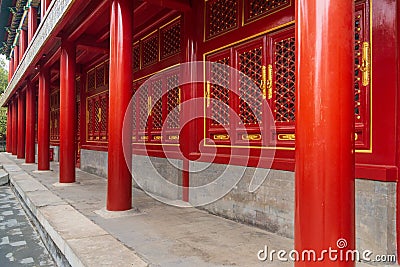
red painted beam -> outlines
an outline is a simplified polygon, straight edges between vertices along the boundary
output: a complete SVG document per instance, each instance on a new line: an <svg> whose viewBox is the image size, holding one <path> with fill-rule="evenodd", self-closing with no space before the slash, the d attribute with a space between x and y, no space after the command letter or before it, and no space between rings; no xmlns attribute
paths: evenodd
<svg viewBox="0 0 400 267"><path fill-rule="evenodd" d="M55 53L53 53L50 57L46 57L46 62L44 63L44 67L49 68L51 68L53 64L57 62L60 58L61 52L61 47L58 47Z"/></svg>
<svg viewBox="0 0 400 267"><path fill-rule="evenodd" d="M75 127L76 117L76 90L75 86L76 52L75 46L70 42L64 40L61 47L60 70L60 172L59 183L71 183L75 182L75 137L76 131Z"/></svg>
<svg viewBox="0 0 400 267"><path fill-rule="evenodd" d="M8 103L7 110L7 122L6 139L6 152L11 153L12 139L12 104L10 103Z"/></svg>
<svg viewBox="0 0 400 267"><path fill-rule="evenodd" d="M39 78L38 106L38 170L49 170L50 168L49 156L50 138L49 132L50 130L50 120L49 116L50 112L50 73L48 68L42 67L40 71Z"/></svg>
<svg viewBox="0 0 400 267"><path fill-rule="evenodd" d="M27 33L26 31L22 29L20 32L19 41L19 61L21 62L27 47Z"/></svg>
<svg viewBox="0 0 400 267"><path fill-rule="evenodd" d="M83 22L68 36L67 40L72 42L78 39L86 30L90 28L93 24L100 16L104 16L104 14L107 10L109 7L109 1L101 1L97 6Z"/></svg>
<svg viewBox="0 0 400 267"><path fill-rule="evenodd" d="M35 108L36 102L36 91L34 85L28 77L27 81L26 98L26 152L25 163L35 163L35 130L36 106Z"/></svg>
<svg viewBox="0 0 400 267"><path fill-rule="evenodd" d="M25 122L26 124L25 117L26 116L25 109L25 91L19 92L18 99L18 139L17 154L17 158L20 159L25 158Z"/></svg>
<svg viewBox="0 0 400 267"><path fill-rule="evenodd" d="M29 7L28 16L28 45L29 45L37 29L37 8L36 8L32 6Z"/></svg>
<svg viewBox="0 0 400 267"><path fill-rule="evenodd" d="M354 50L353 46L354 30L353 17L354 1L342 0L321 1L317 0L296 0L296 56L297 60L296 71L297 86L296 91L296 138L295 201L295 249L300 252L311 249L315 250L319 256L323 250L338 249L337 241L342 238L346 240L347 246L342 249L344 255L349 250L355 249L355 199L354 158L354 93L353 86ZM308 260L296 262L295 267L312 267L316 266L333 267L346 267L355 266L354 261L331 261L326 254L323 260L317 261Z"/></svg>
<svg viewBox="0 0 400 267"><path fill-rule="evenodd" d="M132 94L131 85L132 87L132 39L133 33L132 29L133 9L131 0L112 0L111 9L110 34L110 67L109 90L109 113L108 124L110 133L108 148L108 174L107 209L111 211L128 210L132 208L132 178L130 170L132 159L131 153L127 153L125 160L124 151L124 145L126 150L131 152L131 136L127 134L123 139L123 122ZM130 127L126 127L124 130L131 134Z"/></svg>
<svg viewBox="0 0 400 267"><path fill-rule="evenodd" d="M185 0L145 0L144 2L150 3L151 4L160 6L174 10L180 11L183 12L188 11L192 8L190 2L191 1Z"/></svg>
<svg viewBox="0 0 400 267"><path fill-rule="evenodd" d="M18 115L17 104L17 100L15 97L12 101L12 147L11 149L12 155L17 155L17 143L18 145L17 134L18 126L17 121Z"/></svg>

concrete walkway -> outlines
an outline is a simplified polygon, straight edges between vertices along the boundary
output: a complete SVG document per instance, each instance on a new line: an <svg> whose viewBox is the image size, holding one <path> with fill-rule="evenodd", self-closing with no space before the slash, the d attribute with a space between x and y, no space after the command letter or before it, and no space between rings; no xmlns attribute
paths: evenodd
<svg viewBox="0 0 400 267"><path fill-rule="evenodd" d="M293 266L294 263L274 261L259 262L256 253L267 245L269 249L290 251L293 247L293 240L278 236L262 230L218 217L194 208L179 208L166 205L154 200L139 190L133 189L133 199L134 211L109 213L104 210L106 195L106 179L77 170L77 183L66 185L58 184L58 163L52 163L50 171L38 173L36 164L26 164L7 153L0 153L0 162L10 175L11 184L26 203L30 210L58 248L72 266L266 266ZM357 264L357 266L370 266L363 264Z"/></svg>

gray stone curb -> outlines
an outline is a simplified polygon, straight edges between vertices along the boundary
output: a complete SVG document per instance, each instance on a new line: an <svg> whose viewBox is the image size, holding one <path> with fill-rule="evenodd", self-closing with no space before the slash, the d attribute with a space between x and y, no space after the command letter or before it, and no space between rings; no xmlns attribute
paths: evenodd
<svg viewBox="0 0 400 267"><path fill-rule="evenodd" d="M27 173L23 171L16 165L3 165L10 179L10 184L31 215L33 220L38 222L39 226L38 228L43 230L42 239L51 239L43 241L48 245L50 240L55 246L47 247L59 266L64 266L69 264L73 267L90 266L96 267L101 266L130 266L148 266L148 264L133 251L126 247L112 236L60 198L54 194L43 185ZM60 257L64 257L68 263L66 264Z"/></svg>

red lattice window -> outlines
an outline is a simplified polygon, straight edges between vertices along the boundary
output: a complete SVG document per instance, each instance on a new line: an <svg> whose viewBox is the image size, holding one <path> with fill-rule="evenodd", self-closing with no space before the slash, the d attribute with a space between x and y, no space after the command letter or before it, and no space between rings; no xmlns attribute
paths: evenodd
<svg viewBox="0 0 400 267"><path fill-rule="evenodd" d="M135 98L136 105L134 110L133 121L133 142L154 142L158 143L164 140L175 143L179 141L178 137L180 124L180 110L178 106L180 102L179 78L176 71L170 71L146 81L146 80L139 81L134 84ZM152 109L149 113L149 109L152 104ZM135 115L139 113L139 117Z"/></svg>
<svg viewBox="0 0 400 267"><path fill-rule="evenodd" d="M154 103L153 106L151 114L152 120L152 129L159 130L161 130L163 121L162 114L162 97L163 89L162 87L163 85L161 80L158 80L151 83L152 93L152 99Z"/></svg>
<svg viewBox="0 0 400 267"><path fill-rule="evenodd" d="M240 98L239 111L240 123L247 125L251 125L260 124L262 121L262 97L260 89L262 78L262 70L264 58L263 47L262 41L261 43L252 44L248 47L242 48L238 53L238 68L240 72L239 83L239 100Z"/></svg>
<svg viewBox="0 0 400 267"><path fill-rule="evenodd" d="M229 31L238 27L239 21L239 0L210 0L206 2L206 12L205 16L206 30L206 38L208 39L219 35Z"/></svg>
<svg viewBox="0 0 400 267"><path fill-rule="evenodd" d="M104 92L87 98L88 118L87 116L88 134L88 141L106 142L108 140L107 131L108 106L108 92Z"/></svg>
<svg viewBox="0 0 400 267"><path fill-rule="evenodd" d="M291 4L291 0L251 0L247 1L244 1L244 16L245 22L247 22L272 14L285 8L290 6Z"/></svg>
<svg viewBox="0 0 400 267"><path fill-rule="evenodd" d="M101 65L95 69L96 75L96 88L97 88L101 87L105 85L105 65Z"/></svg>
<svg viewBox="0 0 400 267"><path fill-rule="evenodd" d="M95 89L96 87L96 76L94 68L93 70L89 71L87 74L87 91L89 92Z"/></svg>
<svg viewBox="0 0 400 267"><path fill-rule="evenodd" d="M168 120L167 122L168 128L175 129L179 128L180 126L180 115L179 111L181 111L177 107L180 103L180 94L181 94L179 86L178 88L179 82L179 78L177 74L175 74L167 78L167 86L168 90L167 99L167 106Z"/></svg>
<svg viewBox="0 0 400 267"><path fill-rule="evenodd" d="M60 104L60 93L58 89L57 91L53 91L50 96L50 141L53 142L58 142L59 140L59 124Z"/></svg>
<svg viewBox="0 0 400 267"><path fill-rule="evenodd" d="M142 63L144 67L148 66L157 62L158 62L159 50L159 43L158 32L156 32L142 42Z"/></svg>
<svg viewBox="0 0 400 267"><path fill-rule="evenodd" d="M274 84L275 90L274 89L275 122L295 122L295 38L292 36L289 37L274 41L273 46L274 61L273 66L273 71L275 78Z"/></svg>
<svg viewBox="0 0 400 267"><path fill-rule="evenodd" d="M179 53L181 49L181 21L179 18L177 21L172 24L165 27L160 30L161 36L161 59L163 59L173 55Z"/></svg>
<svg viewBox="0 0 400 267"><path fill-rule="evenodd" d="M92 99L88 99L87 102L87 119L88 137L88 141L93 141L94 139L94 108Z"/></svg>
<svg viewBox="0 0 400 267"><path fill-rule="evenodd" d="M109 83L109 61L108 61L104 63L104 69L105 67L104 73L105 77L104 81L105 79L105 85L108 85Z"/></svg>
<svg viewBox="0 0 400 267"><path fill-rule="evenodd" d="M355 55L355 65L354 95L355 105L354 109L356 126L355 124L355 132L356 148L369 148L369 143L370 111L369 106L370 82L370 68L366 67L365 61L371 58L370 52L371 50L369 40L369 29L368 20L369 16L368 11L369 10L368 1L359 1L355 7L355 29L354 38L355 42L354 47Z"/></svg>
<svg viewBox="0 0 400 267"><path fill-rule="evenodd" d="M139 70L140 68L140 48L139 43L138 43L133 46L132 58L133 56L133 72L135 72Z"/></svg>
<svg viewBox="0 0 400 267"><path fill-rule="evenodd" d="M230 70L228 66L230 65L230 54L223 54L221 58L212 58L208 59L218 64L211 64L210 83L210 98L216 101L213 101L207 104L211 106L211 119L212 117L211 125L214 126L224 125L225 126L230 124L230 114L229 110L230 100L230 95L229 91L231 80Z"/></svg>
<svg viewBox="0 0 400 267"><path fill-rule="evenodd" d="M138 93L138 97L139 115L139 130L144 131L142 130L147 130L147 123L149 112L149 102L150 100L148 91L150 87L146 84L147 85L142 85L142 87Z"/></svg>
<svg viewBox="0 0 400 267"><path fill-rule="evenodd" d="M94 82L93 89L87 91L86 117L87 133L87 140L93 142L108 142L108 94L109 72L109 61L107 60L88 71L87 75L87 79L93 76ZM87 82L87 85L92 84L92 83Z"/></svg>

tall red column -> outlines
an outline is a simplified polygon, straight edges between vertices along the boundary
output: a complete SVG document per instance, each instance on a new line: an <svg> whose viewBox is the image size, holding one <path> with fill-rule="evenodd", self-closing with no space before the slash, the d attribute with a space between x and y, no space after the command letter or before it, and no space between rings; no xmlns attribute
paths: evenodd
<svg viewBox="0 0 400 267"><path fill-rule="evenodd" d="M353 47L353 19L354 1L342 0L323 1L319 0L296 0L296 54L297 58L296 73L297 84L296 91L296 142L295 245L295 249L300 252L311 249L315 250L319 259L321 252L330 248L340 251L345 255L346 251L354 249L355 245L354 145L354 95L353 82L354 54ZM324 254L323 260L312 261L308 260L296 262L296 267L304 266L311 267L315 266L334 267L355 266L354 262L342 260L331 261L328 254ZM341 239L347 240L338 246L337 242ZM341 247L346 242L347 246Z"/></svg>
<svg viewBox="0 0 400 267"><path fill-rule="evenodd" d="M132 1L128 0L112 0L111 9L110 34L110 75L108 128L110 133L108 148L108 181L107 204L107 209L112 211L127 210L131 208L132 186L132 177L130 171L132 158L131 153L127 153L128 158L125 160L123 148L130 149L131 143L131 137L126 135L124 141L122 134L124 117L132 95L131 87L132 79L132 36L133 12ZM128 126L125 130L130 131Z"/></svg>
<svg viewBox="0 0 400 267"><path fill-rule="evenodd" d="M14 62L13 58L10 58L9 63L9 70L8 77L8 81L9 83L13 75L14 71Z"/></svg>
<svg viewBox="0 0 400 267"><path fill-rule="evenodd" d="M19 39L19 61L21 61L23 57L27 47L27 32L25 30L21 29Z"/></svg>
<svg viewBox="0 0 400 267"><path fill-rule="evenodd" d="M25 163L35 163L35 118L36 112L35 101L36 95L35 88L31 82L29 78L27 79L26 100L26 152Z"/></svg>
<svg viewBox="0 0 400 267"><path fill-rule="evenodd" d="M15 45L14 50L14 74L19 64L19 48L20 47L16 46Z"/></svg>
<svg viewBox="0 0 400 267"><path fill-rule="evenodd" d="M17 136L18 125L17 122L18 115L17 104L17 99L13 99L12 102L12 147L11 149L12 155L17 155L17 141L18 143Z"/></svg>
<svg viewBox="0 0 400 267"><path fill-rule="evenodd" d="M70 183L75 182L75 139L76 131L75 127L76 119L76 94L75 85L76 51L75 46L71 43L64 40L61 47L60 68L60 175L59 179L60 183Z"/></svg>
<svg viewBox="0 0 400 267"><path fill-rule="evenodd" d="M43 17L44 17L51 2L51 0L41 0L41 19L43 19Z"/></svg>
<svg viewBox="0 0 400 267"><path fill-rule="evenodd" d="M25 92L20 92L18 96L18 137L17 154L17 158L20 159L25 158L25 122L26 124L25 115L26 117L25 110Z"/></svg>
<svg viewBox="0 0 400 267"><path fill-rule="evenodd" d="M50 73L48 68L42 67L39 74L39 82L38 105L38 170L49 170L50 168L49 156L50 138L49 134L50 128L50 120L49 116L50 112Z"/></svg>
<svg viewBox="0 0 400 267"><path fill-rule="evenodd" d="M13 150L11 150L12 144L12 104L10 103L8 103L7 117L7 121L6 138L6 152L10 152L9 153Z"/></svg>
<svg viewBox="0 0 400 267"><path fill-rule="evenodd" d="M31 6L29 7L28 16L28 46L31 41L37 29L37 10L35 7Z"/></svg>

